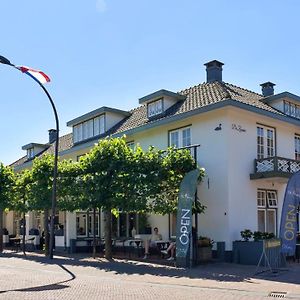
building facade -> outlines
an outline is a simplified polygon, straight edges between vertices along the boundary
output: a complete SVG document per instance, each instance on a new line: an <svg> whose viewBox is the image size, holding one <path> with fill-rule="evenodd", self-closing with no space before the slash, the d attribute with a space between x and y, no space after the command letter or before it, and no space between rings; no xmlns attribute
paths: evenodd
<svg viewBox="0 0 300 300"><path fill-rule="evenodd" d="M59 153L60 159L69 159L78 160L80 156L88 152L98 140L107 136L117 137L126 134L127 141L132 146L140 144L145 150L151 145L164 150L169 146L184 147L196 144L201 144L197 149L197 158L199 166L204 167L207 175L198 187L198 198L207 207L205 213L198 216L198 235L207 236L216 241L225 242L226 251L232 251L232 241L241 239L239 232L247 228L255 231L272 232L277 236L279 231L281 211L287 180L292 174L300 169L300 97L288 92L274 94L274 84L270 82L262 84L262 93L259 94L223 81L222 76L223 63L215 60L206 64L207 82L176 92L160 90L139 99L139 106L131 111L123 111L115 108L103 107L87 113L68 122L67 126L72 127L72 133L61 137ZM87 212L67 213L59 212L59 222L65 225L66 233L64 239L65 246L70 247L70 240L92 235L93 215ZM53 154L53 129L49 133L49 142L45 144L30 143L22 147L28 154L12 164L16 172L31 167L33 158L49 152ZM147 220L151 227L157 226L166 240L175 235L175 216L150 215ZM138 227L139 217L134 214L122 214L113 224L116 236L130 236L133 227ZM16 217L12 211L6 215L6 226L11 234L17 230ZM36 213L30 213L27 218L27 228L42 226L40 220L41 216ZM97 234L103 235L101 213L97 213Z"/></svg>

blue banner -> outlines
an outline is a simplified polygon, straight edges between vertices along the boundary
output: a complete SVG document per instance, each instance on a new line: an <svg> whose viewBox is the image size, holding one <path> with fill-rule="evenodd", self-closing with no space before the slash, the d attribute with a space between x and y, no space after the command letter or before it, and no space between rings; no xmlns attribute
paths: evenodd
<svg viewBox="0 0 300 300"><path fill-rule="evenodd" d="M300 202L300 171L292 175L287 184L283 204L281 216L280 236L282 243L281 249L282 253L288 256L293 256L295 253L297 233L297 209Z"/></svg>
<svg viewBox="0 0 300 300"><path fill-rule="evenodd" d="M176 241L176 261L178 266L185 267L189 265L189 258L188 256L192 233L192 205L195 200L195 195L197 187L200 170L196 169L186 174L181 183L180 187L178 203L177 216Z"/></svg>

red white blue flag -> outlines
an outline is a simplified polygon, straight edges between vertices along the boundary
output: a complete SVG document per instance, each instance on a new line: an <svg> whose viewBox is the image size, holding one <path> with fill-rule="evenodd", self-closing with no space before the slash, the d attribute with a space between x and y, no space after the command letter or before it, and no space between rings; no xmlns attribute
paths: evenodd
<svg viewBox="0 0 300 300"><path fill-rule="evenodd" d="M44 84L48 82L50 82L50 78L43 72L39 70L37 70L24 66L17 66L16 68L22 72L22 73L26 73L28 75L38 82L42 84Z"/></svg>

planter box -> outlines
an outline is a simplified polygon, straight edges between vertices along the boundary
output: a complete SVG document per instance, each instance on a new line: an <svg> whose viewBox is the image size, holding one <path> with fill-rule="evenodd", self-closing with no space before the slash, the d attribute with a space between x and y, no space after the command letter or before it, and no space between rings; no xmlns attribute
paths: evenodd
<svg viewBox="0 0 300 300"><path fill-rule="evenodd" d="M201 263L206 262L208 262L212 260L212 247L198 247L197 250L197 262Z"/></svg>
<svg viewBox="0 0 300 300"><path fill-rule="evenodd" d="M235 263L249 265L258 265L261 256L263 251L263 241L255 241L257 242L251 241L246 242L244 241L237 241L233 242L233 262Z"/></svg>

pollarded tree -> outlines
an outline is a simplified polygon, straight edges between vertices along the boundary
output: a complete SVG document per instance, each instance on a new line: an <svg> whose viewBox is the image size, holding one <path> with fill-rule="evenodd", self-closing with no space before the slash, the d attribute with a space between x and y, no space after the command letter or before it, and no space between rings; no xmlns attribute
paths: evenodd
<svg viewBox="0 0 300 300"><path fill-rule="evenodd" d="M49 255L49 211L51 207L53 180L54 159L53 155L45 154L38 158L34 159L32 169L32 182L29 189L30 197L28 204L30 210L43 211L44 215L44 227L45 249L45 255Z"/></svg>
<svg viewBox="0 0 300 300"><path fill-rule="evenodd" d="M82 192L78 192L79 198L84 201L80 206L83 208L102 208L104 212L105 230L105 240L106 248L105 255L109 260L112 256L111 251L111 210L115 211L156 212L164 214L175 210L177 206L178 192L181 181L186 173L196 168L196 164L188 150L178 150L170 148L166 151L160 151L151 146L148 151L144 151L138 146L134 151L126 145L126 141L124 137L122 138L108 138L99 142L89 153L81 159L82 171L82 175L78 185Z"/></svg>
<svg viewBox="0 0 300 300"><path fill-rule="evenodd" d="M111 210L117 210L122 207L123 195L125 192L126 185L123 183L132 171L133 157L133 152L126 144L125 138L116 138L112 139L108 138L107 139L101 140L90 152L81 159L82 170L81 185L78 186L82 189L81 193L83 202L81 205L82 208L94 208L102 208L104 213L105 235L105 256L108 260L112 257L111 238Z"/></svg>
<svg viewBox="0 0 300 300"><path fill-rule="evenodd" d="M15 177L13 172L11 168L0 163L0 252L4 251L3 250L3 214L4 210L9 208L12 207L13 198L14 198L15 181Z"/></svg>

